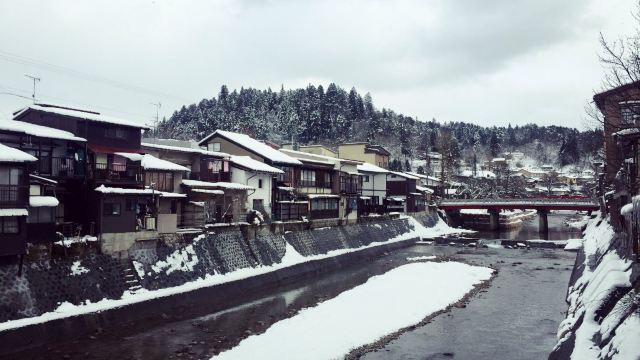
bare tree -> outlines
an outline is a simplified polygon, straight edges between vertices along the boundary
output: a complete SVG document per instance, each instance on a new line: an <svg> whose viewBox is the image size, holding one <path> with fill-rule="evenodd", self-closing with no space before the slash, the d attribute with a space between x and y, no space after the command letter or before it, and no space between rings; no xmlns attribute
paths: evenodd
<svg viewBox="0 0 640 360"><path fill-rule="evenodd" d="M615 39L607 39L603 33L600 33L599 41L601 48L599 59L605 70L604 77L600 91L604 91L634 82L640 80L640 0L631 14L636 22L636 27L632 34L625 36L620 36ZM587 125L596 128L603 127L605 120L601 113L594 102L590 101L585 107L585 112L587 116ZM606 124L616 127L619 126L612 124Z"/></svg>

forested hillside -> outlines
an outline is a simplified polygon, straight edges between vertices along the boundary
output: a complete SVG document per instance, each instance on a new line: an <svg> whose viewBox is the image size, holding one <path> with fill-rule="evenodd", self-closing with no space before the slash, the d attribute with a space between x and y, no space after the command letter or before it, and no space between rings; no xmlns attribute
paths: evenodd
<svg viewBox="0 0 640 360"><path fill-rule="evenodd" d="M198 139L217 129L243 132L259 139L268 139L279 143L294 142L301 144L322 144L331 146L343 141L370 141L388 147L394 158L401 161L423 159L428 150L439 150L445 132L448 145L454 156L469 162L475 153L479 160L494 157L503 151L519 150L538 162L551 163L561 166L589 161L602 145L602 135L599 130L579 131L573 128L530 124L522 126L485 127L463 122L453 122L441 123L435 120L424 121L384 108L376 108L370 94L361 95L353 88L348 91L332 83L327 87L310 85L305 88L278 91L244 88L230 92L226 86L222 87L217 97L202 100L197 104L185 105L168 119L163 119L158 126L158 136L163 138ZM564 119L557 119L560 124Z"/></svg>

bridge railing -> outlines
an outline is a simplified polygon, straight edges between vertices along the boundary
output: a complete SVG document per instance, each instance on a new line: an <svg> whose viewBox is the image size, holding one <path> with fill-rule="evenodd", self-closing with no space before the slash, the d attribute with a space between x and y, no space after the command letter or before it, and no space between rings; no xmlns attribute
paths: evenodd
<svg viewBox="0 0 640 360"><path fill-rule="evenodd" d="M581 199L550 199L542 198L538 199L526 198L524 199L443 199L438 202L438 205L461 205L465 204L474 205L482 204L491 205L514 204L537 205L596 205L599 203L594 199L589 198Z"/></svg>

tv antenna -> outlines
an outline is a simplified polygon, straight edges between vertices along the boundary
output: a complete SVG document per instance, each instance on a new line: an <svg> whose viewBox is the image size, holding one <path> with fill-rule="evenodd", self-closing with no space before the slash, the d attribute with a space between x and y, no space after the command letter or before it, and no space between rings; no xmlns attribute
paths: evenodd
<svg viewBox="0 0 640 360"><path fill-rule="evenodd" d="M154 138L157 138L157 132L159 120L159 110L161 107L161 103L159 102L157 103L149 103L152 105L156 107L156 114L153 128Z"/></svg>
<svg viewBox="0 0 640 360"><path fill-rule="evenodd" d="M35 104L36 98L36 82L40 82L41 80L41 78L37 77L27 74L25 74L25 76L33 81L33 89L32 98Z"/></svg>

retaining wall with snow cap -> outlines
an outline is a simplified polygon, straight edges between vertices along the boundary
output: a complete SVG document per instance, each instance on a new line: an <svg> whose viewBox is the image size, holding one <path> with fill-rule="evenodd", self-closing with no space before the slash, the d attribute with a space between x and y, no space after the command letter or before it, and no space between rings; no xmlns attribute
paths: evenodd
<svg viewBox="0 0 640 360"><path fill-rule="evenodd" d="M304 257L318 257L330 252L362 248L374 243L382 243L412 231L414 225L407 219L386 220L284 233L284 235L258 229L248 237L237 227L215 229L187 243L154 241L138 242L128 250L130 261L121 261L106 255L94 255L64 259L40 261L26 263L22 276L18 276L18 268L14 265L0 266L0 323L5 321L38 316L45 313L54 312L66 304L76 306L111 299L117 300L140 291L154 291L177 287L211 277L234 273L240 270L277 266L282 263L288 246ZM418 222L425 224L435 224L435 215L423 215Z"/></svg>

